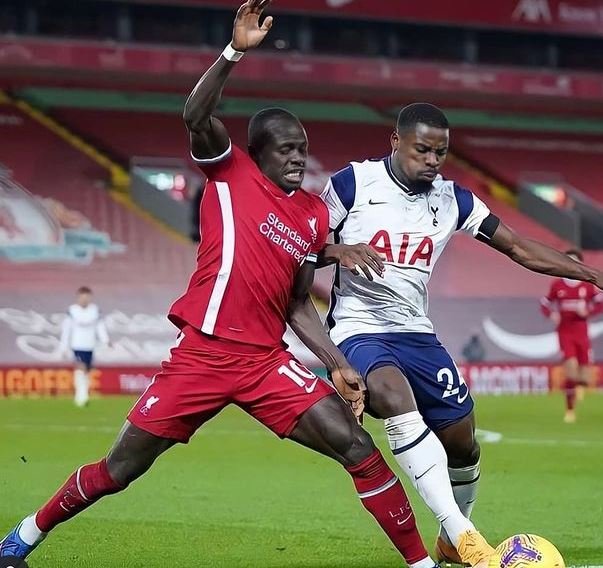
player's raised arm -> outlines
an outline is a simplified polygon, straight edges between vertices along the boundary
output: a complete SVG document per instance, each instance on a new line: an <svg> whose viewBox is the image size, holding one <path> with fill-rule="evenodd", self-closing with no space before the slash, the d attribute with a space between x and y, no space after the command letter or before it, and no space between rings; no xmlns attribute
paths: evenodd
<svg viewBox="0 0 603 568"><path fill-rule="evenodd" d="M573 259L567 255L537 241L523 237L504 224L500 222L490 238L484 240L491 246L524 267L532 271L543 274L590 282L603 289L603 272Z"/></svg>
<svg viewBox="0 0 603 568"><path fill-rule="evenodd" d="M272 25L272 17L268 17L260 24L261 13L271 0L247 0L238 10L234 23L232 41L224 50L218 59L201 78L187 99L184 110L183 118L190 134L192 156L199 160L205 160L221 156L228 151L230 142L228 134L224 126L213 114L220 100L223 88L231 71L247 50L258 46L267 34Z"/></svg>

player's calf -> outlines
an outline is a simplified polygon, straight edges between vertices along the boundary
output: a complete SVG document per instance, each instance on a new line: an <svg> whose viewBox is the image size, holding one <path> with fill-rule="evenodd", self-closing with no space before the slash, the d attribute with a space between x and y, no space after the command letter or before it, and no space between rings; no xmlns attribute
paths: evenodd
<svg viewBox="0 0 603 568"><path fill-rule="evenodd" d="M462 513L455 500L448 473L448 462L446 453L441 443L432 431L428 428L419 412L416 411L388 418L384 422L390 447L398 463L409 479L449 536L453 545L458 546L461 535L468 531L476 531L474 525Z"/></svg>
<svg viewBox="0 0 603 568"><path fill-rule="evenodd" d="M374 451L368 458L356 465L346 468L351 476L365 510L369 511L405 559L411 568L433 568L435 564L426 551L417 528L414 514L407 496L397 477L389 467L378 450Z"/></svg>

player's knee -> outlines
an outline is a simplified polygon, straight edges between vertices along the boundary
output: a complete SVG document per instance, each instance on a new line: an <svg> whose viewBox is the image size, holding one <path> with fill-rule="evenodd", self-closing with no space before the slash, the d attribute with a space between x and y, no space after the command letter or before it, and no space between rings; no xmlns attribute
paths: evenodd
<svg viewBox="0 0 603 568"><path fill-rule="evenodd" d="M108 472L111 478L117 483L124 487L128 486L139 477L148 470L148 465L142 462L134 455L120 455L112 452L108 456L106 460Z"/></svg>
<svg viewBox="0 0 603 568"><path fill-rule="evenodd" d="M450 467L457 468L468 467L474 465L479 462L481 449L479 444L474 435L471 435L453 440L449 440L445 446L449 464Z"/></svg>
<svg viewBox="0 0 603 568"><path fill-rule="evenodd" d="M347 467L360 463L374 453L376 447L370 435L359 426L355 426L348 436L343 447L341 449L340 454L342 459L340 460L343 465Z"/></svg>
<svg viewBox="0 0 603 568"><path fill-rule="evenodd" d="M411 389L406 379L399 370L392 367L385 367L378 370L371 374L369 379L370 389L369 401L371 410L382 418L387 418L407 413L416 410L416 403Z"/></svg>

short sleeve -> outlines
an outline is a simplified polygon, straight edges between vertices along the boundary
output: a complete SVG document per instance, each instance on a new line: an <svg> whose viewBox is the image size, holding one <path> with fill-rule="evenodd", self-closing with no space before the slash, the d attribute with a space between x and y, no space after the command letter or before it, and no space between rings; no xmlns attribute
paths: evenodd
<svg viewBox="0 0 603 568"><path fill-rule="evenodd" d="M316 241L311 248L312 252L318 253L324 248L329 232L329 211L323 202L318 202L318 211L317 236Z"/></svg>
<svg viewBox="0 0 603 568"><path fill-rule="evenodd" d="M251 161L250 157L238 147L229 142L228 149L222 154L213 158L203 159L198 159L191 153L192 158L209 180L213 181L215 180L220 181L234 169L240 165L242 161Z"/></svg>
<svg viewBox="0 0 603 568"><path fill-rule="evenodd" d="M315 223L316 238L312 243L306 258L307 261L316 263L318 259L318 255L325 246L329 233L329 213L327 207L321 200L317 200Z"/></svg>
<svg viewBox="0 0 603 568"><path fill-rule="evenodd" d="M486 204L478 198L470 191L454 184L454 193L458 208L458 218L456 230L460 230L470 234L475 237L483 221L490 215L490 211Z"/></svg>
<svg viewBox="0 0 603 568"><path fill-rule="evenodd" d="M351 164L330 177L322 194L321 198L327 206L329 215L329 226L331 230L335 230L345 219L353 206L356 194L356 180L353 167Z"/></svg>

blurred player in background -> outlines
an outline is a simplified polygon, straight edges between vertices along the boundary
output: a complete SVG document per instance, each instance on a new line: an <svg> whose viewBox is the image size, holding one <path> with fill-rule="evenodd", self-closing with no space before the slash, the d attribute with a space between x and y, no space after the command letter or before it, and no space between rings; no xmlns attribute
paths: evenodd
<svg viewBox="0 0 603 568"><path fill-rule="evenodd" d="M351 364L367 379L367 410L384 421L389 443L395 458L442 525L436 546L438 560L460 563L466 546L462 537L476 530L468 519L476 499L480 472L480 448L475 436L474 403L453 359L437 338L427 314L428 302L427 285L436 262L455 231L465 232L508 256L514 261L535 272L582 280L603 286L603 274L543 244L520 236L510 229L471 192L440 176L449 147L449 123L441 109L426 103L414 103L400 110L391 140L391 154L383 159L352 163L330 178L322 196L329 208L331 225L336 243L325 248L324 263L338 262L328 320L331 335ZM313 328L298 325L296 331L303 337L314 333ZM485 552L486 543L477 542Z"/></svg>
<svg viewBox="0 0 603 568"><path fill-rule="evenodd" d="M565 278L558 278L553 281L547 295L541 299L541 309L544 315L556 325L559 341L559 345L562 355L565 381L566 409L564 419L565 423L574 423L576 419L575 406L577 394L583 392L584 387L588 386L590 375L592 371L592 349L588 331L588 319L597 314L603 312L603 294L591 283ZM582 253L578 250L571 249L565 253L572 259L579 262L583 261Z"/></svg>
<svg viewBox="0 0 603 568"><path fill-rule="evenodd" d="M259 18L268 1L250 0L241 6L235 20L232 43L199 81L185 104L184 118L189 130L192 155L209 178L201 206L202 237L198 253L198 265L185 294L173 305L168 318L180 328L179 342L145 393L133 407L120 434L106 458L79 468L40 510L23 520L0 544L0 556L26 557L53 527L77 515L104 496L120 492L149 469L156 459L176 443L187 443L196 430L230 404L236 404L279 436L285 437L338 461L350 473L361 501L412 568L433 568L434 564L423 546L409 501L401 485L366 431L359 426L344 397L359 417L364 407L361 380L321 328L311 346L330 371L340 394L286 352L282 339L288 314L294 314L307 301L318 252L323 248L328 232L328 212L322 200L301 190L309 143L298 118L281 109L267 109L254 116L249 123L249 155L233 145L223 124L213 116L228 76L245 51L260 44L272 25L270 16L260 25Z"/></svg>
<svg viewBox="0 0 603 568"><path fill-rule="evenodd" d="M77 406L82 407L87 405L89 401L90 378L89 373L92 367L94 351L99 341L107 346L111 343L98 306L92 302L92 291L89 287L83 286L77 290L76 302L68 308L67 316L63 322L60 344L61 353L66 356L73 356L75 361L74 378L74 401Z"/></svg>

